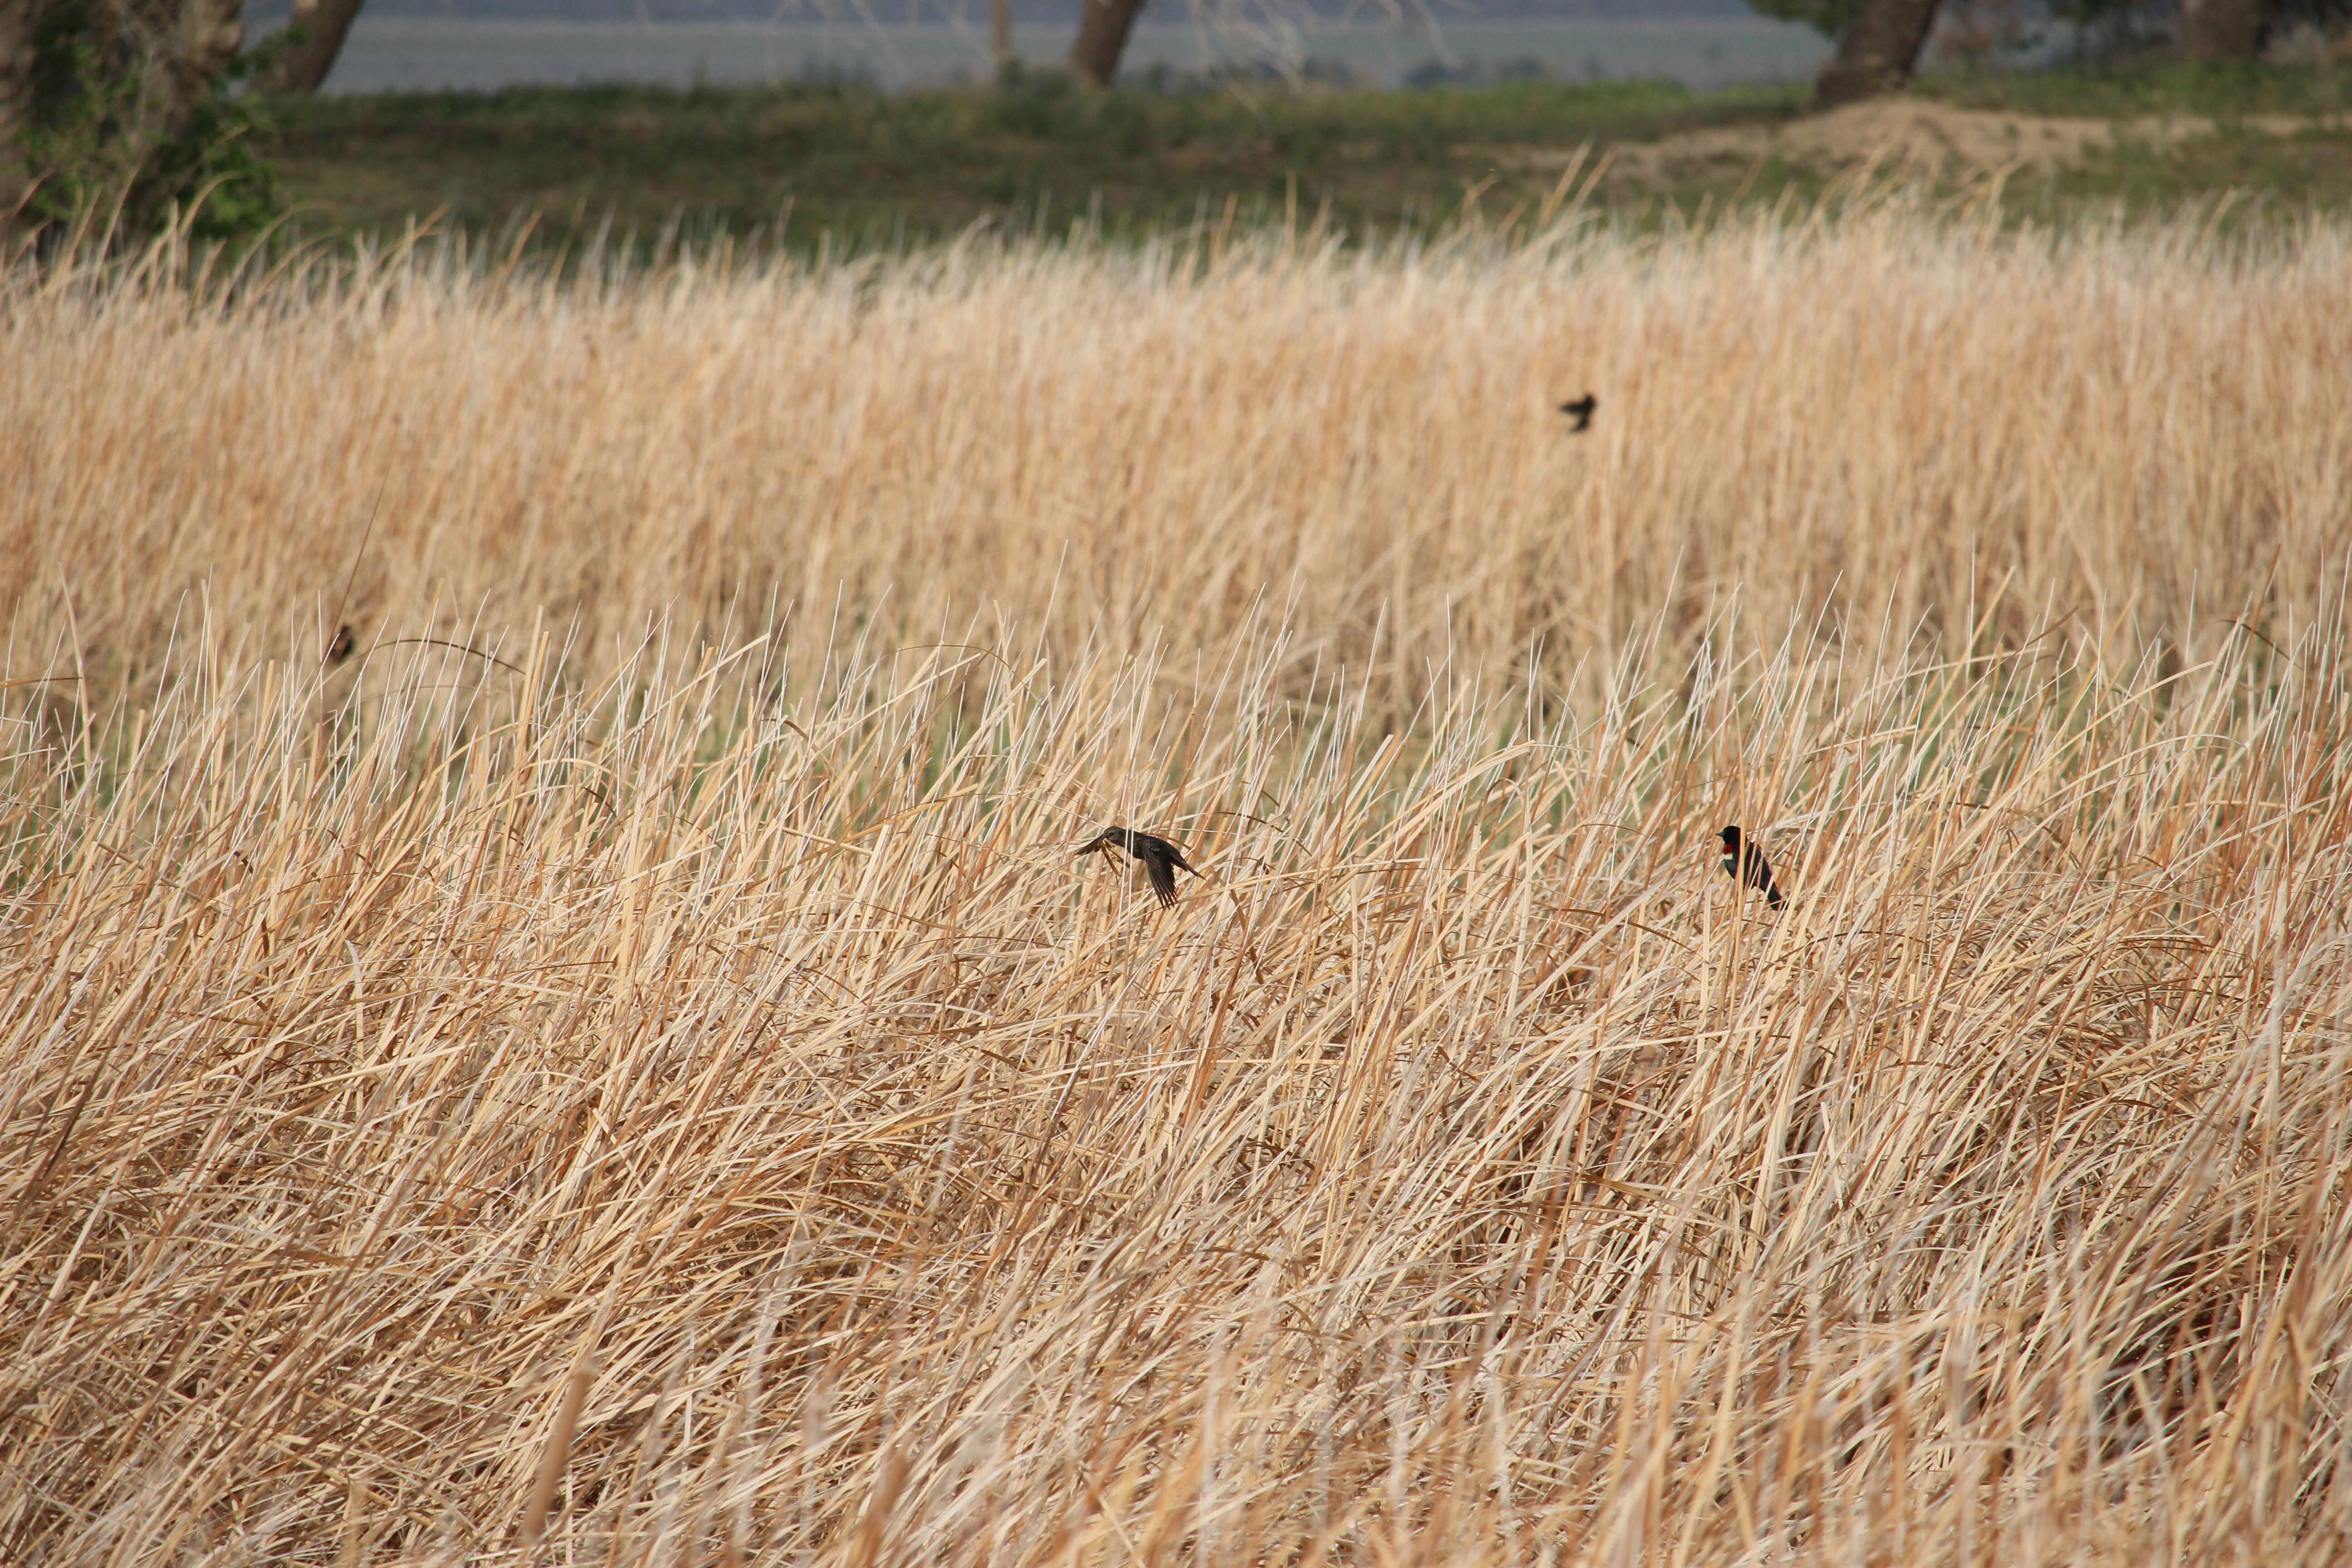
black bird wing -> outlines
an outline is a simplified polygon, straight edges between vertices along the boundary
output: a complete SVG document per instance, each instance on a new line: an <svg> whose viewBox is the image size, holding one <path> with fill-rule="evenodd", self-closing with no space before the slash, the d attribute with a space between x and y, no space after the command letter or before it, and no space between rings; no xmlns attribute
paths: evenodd
<svg viewBox="0 0 2352 1568"><path fill-rule="evenodd" d="M1172 846L1155 844L1143 848L1138 857L1143 860L1154 895L1162 907L1171 907L1177 900L1173 866L1182 863L1181 855Z"/></svg>
<svg viewBox="0 0 2352 1568"><path fill-rule="evenodd" d="M1202 874L1187 861L1179 847L1156 836L1118 827L1108 828L1094 840L1074 851L1077 855L1124 850L1142 865L1156 900L1163 907L1172 906L1177 900L1174 871L1180 868L1198 878Z"/></svg>
<svg viewBox="0 0 2352 1568"><path fill-rule="evenodd" d="M1743 843L1739 853L1740 862L1739 879L1747 886L1763 892L1770 908L1777 910L1786 902L1763 851L1752 843Z"/></svg>

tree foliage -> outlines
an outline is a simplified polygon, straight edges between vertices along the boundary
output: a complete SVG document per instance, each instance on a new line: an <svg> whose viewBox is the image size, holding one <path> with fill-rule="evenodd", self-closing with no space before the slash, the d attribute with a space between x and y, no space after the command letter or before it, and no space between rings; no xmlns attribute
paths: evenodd
<svg viewBox="0 0 2352 1568"><path fill-rule="evenodd" d="M235 13L203 0L34 0L28 64L12 96L14 112L0 132L21 186L0 222L39 242L76 231L132 241L177 221L196 239L226 240L257 234L283 210L277 182L252 143L263 122L257 108L235 89L267 57L238 55Z"/></svg>
<svg viewBox="0 0 2352 1568"><path fill-rule="evenodd" d="M1759 12L1783 19L1805 24L1833 38L1839 36L1864 6L1867 0L1750 0L1751 6Z"/></svg>
<svg viewBox="0 0 2352 1568"><path fill-rule="evenodd" d="M2178 0L2050 0L2049 10L2053 16L2081 26L2108 26L2136 18L2169 23L2179 16ZM1829 37L1837 37L1864 6L1868 0L1748 0L1752 8L1760 13L1811 26ZM2273 25L2304 22L2325 26L2352 20L2352 0L2262 0L2261 8Z"/></svg>

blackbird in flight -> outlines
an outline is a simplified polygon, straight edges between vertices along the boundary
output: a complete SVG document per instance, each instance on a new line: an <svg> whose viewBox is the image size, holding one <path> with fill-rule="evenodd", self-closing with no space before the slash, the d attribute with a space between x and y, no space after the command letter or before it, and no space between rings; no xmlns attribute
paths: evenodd
<svg viewBox="0 0 2352 1568"><path fill-rule="evenodd" d="M1582 433L1588 429L1597 407L1597 396L1589 391L1580 399L1564 403L1559 406L1560 412L1575 420L1570 434Z"/></svg>
<svg viewBox="0 0 2352 1568"><path fill-rule="evenodd" d="M1785 902L1763 851L1752 843L1744 841L1740 828L1735 825L1721 829L1724 870L1746 886L1764 891L1769 906L1775 910L1780 910Z"/></svg>
<svg viewBox="0 0 2352 1568"><path fill-rule="evenodd" d="M1173 843L1159 837L1113 826L1074 852L1082 855L1125 850L1143 864L1156 899L1162 907L1172 906L1177 898L1174 871L1180 868L1198 878L1202 875L1186 861L1181 851Z"/></svg>

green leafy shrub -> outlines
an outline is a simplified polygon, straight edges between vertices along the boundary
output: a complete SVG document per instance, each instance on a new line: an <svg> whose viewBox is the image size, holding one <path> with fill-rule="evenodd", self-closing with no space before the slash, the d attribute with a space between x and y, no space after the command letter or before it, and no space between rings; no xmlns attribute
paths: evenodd
<svg viewBox="0 0 2352 1568"><path fill-rule="evenodd" d="M236 89L278 46L236 58L176 117L156 101L145 81L150 63L141 45L110 26L91 0L67 0L45 8L34 29L35 63L25 150L37 180L23 215L35 233L47 240L78 231L104 233L115 243L143 238L178 220L192 238L221 243L252 239L285 210L277 180L253 143L269 127L257 105Z"/></svg>

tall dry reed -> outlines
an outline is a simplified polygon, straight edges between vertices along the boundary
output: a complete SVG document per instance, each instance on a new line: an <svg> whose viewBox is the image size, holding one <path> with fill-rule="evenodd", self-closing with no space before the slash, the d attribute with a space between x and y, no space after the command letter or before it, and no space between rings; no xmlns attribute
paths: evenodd
<svg viewBox="0 0 2352 1568"><path fill-rule="evenodd" d="M1768 632L1821 616L1865 659L1913 643L1958 655L1973 604L2000 600L1995 646L2059 616L2189 656L2199 623L2255 608L2268 636L2317 614L2352 491L2342 368L2352 360L2352 233L2336 225L2224 246L2189 226L2054 237L1935 222L1897 200L1810 226L1738 222L1677 242L1565 225L1538 245L1368 255L1266 241L1129 251L973 247L816 270L743 266L561 287L412 257L193 301L186 288L70 273L7 289L0 321L0 584L12 608L10 674L138 678L194 615L284 639L349 619L363 642L436 627L522 638L540 615L576 630L601 674L656 619L724 645L790 610L805 647L879 617L914 640L982 618L1041 630L1050 647L1221 651L1269 604L1299 631L1301 657L1359 670L1393 717L1409 711L1441 659L1556 686L1608 666L1666 610L1652 672L1672 676L1732 597ZM1592 389L1601 399L1592 431L1571 437L1554 403Z"/></svg>
<svg viewBox="0 0 2352 1568"><path fill-rule="evenodd" d="M0 1558L30 1563L2335 1563L2352 1527L2352 761L2339 574L2343 416L2318 402L2340 234L2230 258L2174 235L2011 242L1882 213L1805 237L1744 231L1655 248L1591 236L1547 256L1230 258L1187 279L1163 258L943 256L856 274L650 279L571 293L401 269L231 301L71 279L12 299L12 658L9 689L0 915ZM1207 873L1161 912L1123 868L1068 853L1108 821L1172 833ZM1713 830L1756 829L1792 896L1778 917L1715 868ZM1591 365L1603 417L1572 443L1542 407ZM320 659L354 557L358 653ZM1987 397L1988 364L2042 372Z"/></svg>

